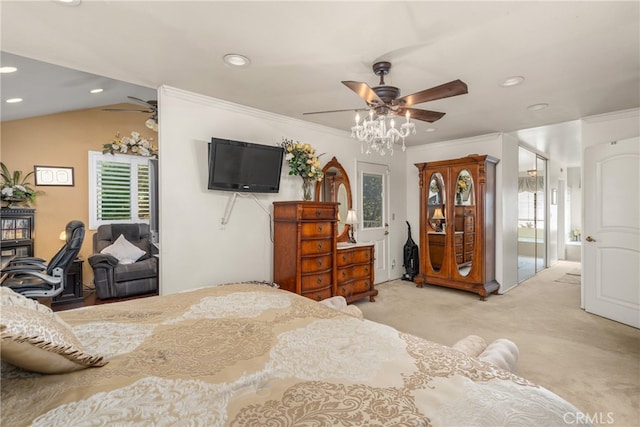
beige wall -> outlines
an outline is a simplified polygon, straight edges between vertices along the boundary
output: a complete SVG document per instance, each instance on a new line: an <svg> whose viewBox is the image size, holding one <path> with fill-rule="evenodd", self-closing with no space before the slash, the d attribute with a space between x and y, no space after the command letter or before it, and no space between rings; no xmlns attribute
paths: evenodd
<svg viewBox="0 0 640 427"><path fill-rule="evenodd" d="M34 188L45 193L38 196L33 206L36 210L35 229L35 256L50 259L63 244L57 237L68 222L75 219L80 220L88 227L88 151L102 151L102 145L110 141L118 131L123 136L128 135L134 130L157 142L157 134L145 127L144 122L147 118L146 114L132 113L108 113L101 108L82 110L27 119L9 121L1 123L0 158L11 171L20 170L26 173L33 170L35 165L74 167L74 187L38 186ZM95 230L87 230L80 256L86 261L83 265L83 281L86 285L92 282L93 274L86 258L92 254L92 236ZM123 104L112 107L119 108L132 106ZM34 185L34 178L29 181Z"/></svg>

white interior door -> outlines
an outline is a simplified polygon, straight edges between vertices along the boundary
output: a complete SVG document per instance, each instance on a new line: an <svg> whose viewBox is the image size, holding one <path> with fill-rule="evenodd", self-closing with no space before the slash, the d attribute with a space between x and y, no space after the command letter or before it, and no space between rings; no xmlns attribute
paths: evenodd
<svg viewBox="0 0 640 427"><path fill-rule="evenodd" d="M583 195L584 205L583 264L584 307L587 311L640 329L640 190L640 137L590 147L585 150Z"/></svg>
<svg viewBox="0 0 640 427"><path fill-rule="evenodd" d="M374 242L375 252L375 283L380 283L389 280L388 227L388 204L387 200L388 178L389 171L386 165L358 162L358 214L357 242Z"/></svg>

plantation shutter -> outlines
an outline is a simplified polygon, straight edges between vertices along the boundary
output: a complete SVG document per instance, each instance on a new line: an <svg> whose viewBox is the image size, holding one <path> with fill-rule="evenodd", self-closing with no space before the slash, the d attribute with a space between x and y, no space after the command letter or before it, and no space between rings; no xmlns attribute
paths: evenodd
<svg viewBox="0 0 640 427"><path fill-rule="evenodd" d="M103 154L98 152L89 152L90 172L90 190L89 199L90 207L90 228L95 230L99 225L117 222L121 223L150 222L150 179L149 158L140 156Z"/></svg>
<svg viewBox="0 0 640 427"><path fill-rule="evenodd" d="M150 218L150 185L149 166L147 162L146 164L137 164L138 184L138 195L137 199L138 203L137 209L139 218L149 220Z"/></svg>
<svg viewBox="0 0 640 427"><path fill-rule="evenodd" d="M128 220L132 218L131 211L131 166L129 163L110 161L97 161L97 202L96 211L98 220L103 221Z"/></svg>

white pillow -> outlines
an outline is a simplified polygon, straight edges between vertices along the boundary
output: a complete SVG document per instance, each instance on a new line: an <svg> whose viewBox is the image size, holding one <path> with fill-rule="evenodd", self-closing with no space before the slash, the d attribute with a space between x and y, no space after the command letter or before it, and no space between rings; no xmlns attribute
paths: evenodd
<svg viewBox="0 0 640 427"><path fill-rule="evenodd" d="M111 245L105 248L100 252L103 254L109 254L118 259L119 263L124 264L131 264L138 260L141 257L147 253L131 243L121 234L116 241Z"/></svg>

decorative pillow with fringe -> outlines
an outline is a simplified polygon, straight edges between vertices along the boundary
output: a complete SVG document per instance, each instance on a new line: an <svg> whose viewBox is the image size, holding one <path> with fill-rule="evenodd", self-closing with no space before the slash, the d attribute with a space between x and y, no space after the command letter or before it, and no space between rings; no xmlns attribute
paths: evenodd
<svg viewBox="0 0 640 427"><path fill-rule="evenodd" d="M40 303L36 300L27 297L14 291L8 287L4 286L0 286L0 306L4 307L7 306L22 306L42 313L51 317L55 321L59 322L72 331L72 328L65 322L49 307Z"/></svg>
<svg viewBox="0 0 640 427"><path fill-rule="evenodd" d="M0 355L2 360L27 370L47 374L64 373L86 368L103 366L107 363L102 356L87 353L78 339L68 326L57 321L57 316L53 317L48 313L25 306L19 305L3 305L0 314L0 336L1 340Z"/></svg>

